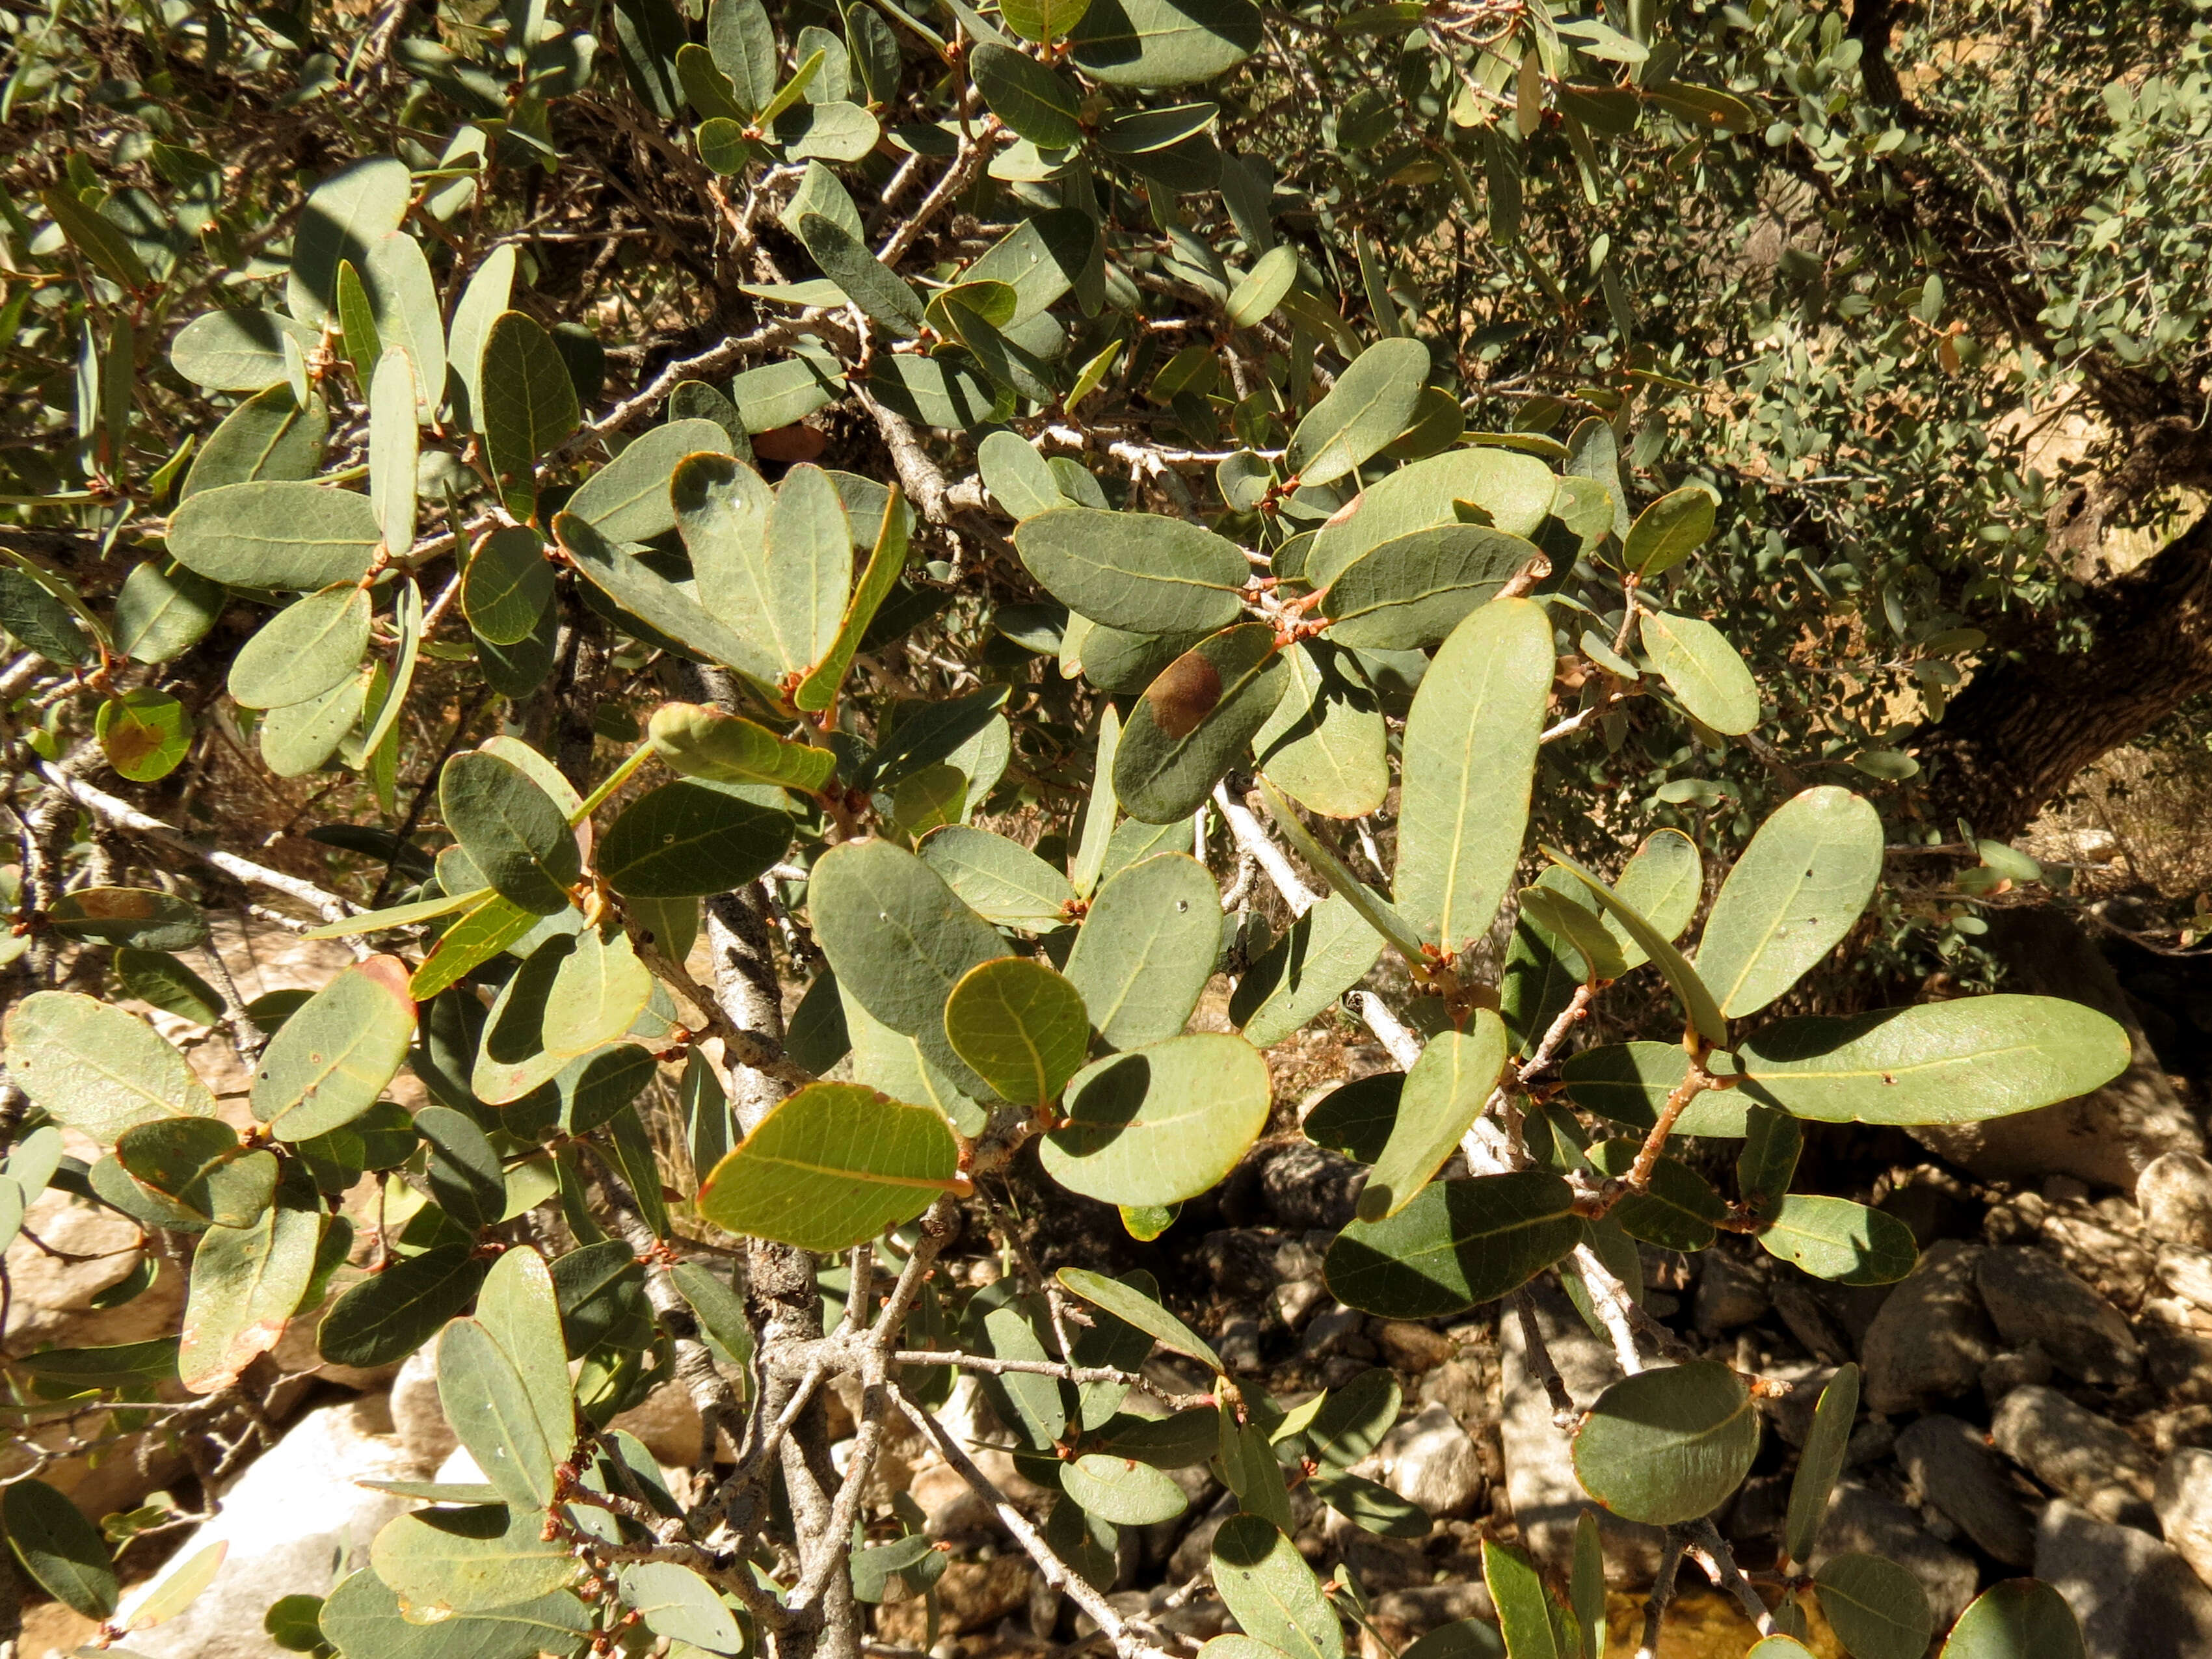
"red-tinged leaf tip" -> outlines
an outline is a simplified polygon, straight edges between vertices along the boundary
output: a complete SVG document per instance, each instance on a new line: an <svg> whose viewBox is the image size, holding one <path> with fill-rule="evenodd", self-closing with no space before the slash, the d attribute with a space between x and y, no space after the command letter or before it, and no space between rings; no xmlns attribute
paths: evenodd
<svg viewBox="0 0 2212 1659"><path fill-rule="evenodd" d="M362 975L385 990L406 1009L410 1018L415 1015L416 1006L410 989L410 970L401 958L387 954L380 954L366 958L356 969Z"/></svg>

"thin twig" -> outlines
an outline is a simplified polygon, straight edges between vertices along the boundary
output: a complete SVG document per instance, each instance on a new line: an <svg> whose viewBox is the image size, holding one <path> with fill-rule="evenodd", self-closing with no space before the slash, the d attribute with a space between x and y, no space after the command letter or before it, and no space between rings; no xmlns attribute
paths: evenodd
<svg viewBox="0 0 2212 1659"><path fill-rule="evenodd" d="M113 825L194 858L241 882L283 893L313 908L327 921L344 921L352 911L343 900L313 884L219 849L200 847L172 826L43 761L37 766L40 774L76 801Z"/></svg>
<svg viewBox="0 0 2212 1659"><path fill-rule="evenodd" d="M1224 782L1217 783L1212 795L1240 849L1256 860L1290 908L1294 917L1302 917L1320 901L1320 896L1298 877L1284 852L1273 842L1247 805L1231 794Z"/></svg>
<svg viewBox="0 0 2212 1659"><path fill-rule="evenodd" d="M1109 1602L1059 1557L1030 1522L982 1473L962 1447L935 1418L895 1389L896 1403L915 1425L934 1442L947 1462L987 1504L1037 1566L1041 1577L1051 1588L1064 1594L1096 1623L1121 1659L1172 1659L1165 1650L1142 1640Z"/></svg>
<svg viewBox="0 0 2212 1659"><path fill-rule="evenodd" d="M1643 1634L1635 1659L1657 1659L1659 1640L1665 1612L1673 1597L1684 1549L1683 1540L1670 1529L1665 1535L1655 1580L1645 1603Z"/></svg>

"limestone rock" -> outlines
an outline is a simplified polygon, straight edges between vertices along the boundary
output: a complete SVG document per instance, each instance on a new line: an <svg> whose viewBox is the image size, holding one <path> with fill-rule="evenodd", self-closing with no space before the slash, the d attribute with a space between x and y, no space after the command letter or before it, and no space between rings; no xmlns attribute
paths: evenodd
<svg viewBox="0 0 2212 1659"><path fill-rule="evenodd" d="M686 1389L672 1380L651 1391L643 1401L615 1417L608 1426L634 1434L652 1454L657 1462L669 1467L690 1468L701 1465L704 1432L702 1417Z"/></svg>
<svg viewBox="0 0 2212 1659"><path fill-rule="evenodd" d="M1431 1403L1392 1429L1377 1449L1384 1482L1391 1490L1438 1518L1455 1517L1471 1513L1486 1484L1474 1443L1445 1406Z"/></svg>
<svg viewBox="0 0 2212 1659"><path fill-rule="evenodd" d="M2107 1522L2149 1528L2154 1476L2150 1456L2118 1425L2085 1408L2051 1388L2028 1384L2006 1394L1993 1422L1992 1435L1998 1448L2047 1486Z"/></svg>
<svg viewBox="0 0 2212 1659"><path fill-rule="evenodd" d="M2103 1011L2126 1028L2132 1048L2130 1063L2118 1077L2088 1096L2019 1114L1967 1124L1916 1127L1909 1132L1952 1163L1984 1180L2039 1181L2055 1173L2072 1176L2091 1186L2133 1190L2142 1169L2169 1151L2203 1152L2203 1135L2173 1090L2111 966L2081 928L2057 909L2036 908L1995 912L1984 943L2007 968L2006 990L2062 997Z"/></svg>
<svg viewBox="0 0 2212 1659"><path fill-rule="evenodd" d="M434 1468L452 1453L459 1440L446 1417L437 1389L434 1346L427 1345L406 1358L394 1378L387 1400L396 1433L407 1449Z"/></svg>
<svg viewBox="0 0 2212 1659"><path fill-rule="evenodd" d="M94 1309L91 1299L125 1279L141 1262L140 1231L132 1221L115 1212L52 1188L29 1205L23 1224L50 1248L42 1251L27 1237L17 1237L4 1255L11 1298L6 1332L8 1349L20 1354L44 1346L100 1346L147 1340L169 1334L178 1328L185 1297L185 1275L175 1261L161 1261L153 1285L129 1301L111 1310Z"/></svg>
<svg viewBox="0 0 2212 1659"><path fill-rule="evenodd" d="M2192 1405L2212 1401L2212 1316L2177 1297L2151 1297L2145 1302L2137 1329L2145 1349L2149 1381L2174 1405Z"/></svg>
<svg viewBox="0 0 2212 1659"><path fill-rule="evenodd" d="M129 1638L129 1648L149 1659L276 1659L281 1653L262 1628L268 1605L287 1594L325 1595L343 1572L362 1563L376 1533L392 1517L416 1507L414 1501L367 1489L360 1480L420 1479L428 1467L397 1439L381 1400L373 1396L316 1410L299 1419L271 1449L251 1464L224 1495L216 1517L195 1530L152 1583L213 1542L226 1541L229 1549L212 1583L180 1616ZM125 1614L137 1597L125 1597Z"/></svg>
<svg viewBox="0 0 2212 1659"><path fill-rule="evenodd" d="M2133 1379L2142 1370L2142 1353L2124 1316L2109 1301L2047 1254L2032 1248L2007 1247L1986 1249L1977 1264L1976 1279L1985 1307L2007 1346L2039 1346L2061 1371L2094 1386L2118 1386Z"/></svg>
<svg viewBox="0 0 2212 1659"><path fill-rule="evenodd" d="M1861 1356L1865 1375L1864 1401L1869 1409L1887 1414L1902 1413L1923 1403L1964 1395L1978 1384L1982 1369L1998 1351L1998 1341L1974 1284L1982 1248L1945 1239L1929 1247L1910 1275L1892 1291L1867 1331Z"/></svg>
<svg viewBox="0 0 2212 1659"><path fill-rule="evenodd" d="M2072 1607L2081 1626L2087 1659L2197 1659L2212 1650L2212 1594L2181 1556L2147 1533L2107 1523L2062 1498L2047 1506L2037 1531L2033 1576L2053 1585Z"/></svg>
<svg viewBox="0 0 2212 1659"><path fill-rule="evenodd" d="M1373 1606L1376 1625L1402 1647L1412 1638L1448 1624L1474 1618L1494 1623L1497 1617L1495 1607L1486 1585L1474 1579L1460 1580L1407 1588L1379 1597Z"/></svg>
<svg viewBox="0 0 2212 1659"><path fill-rule="evenodd" d="M1926 1500L1989 1554L2009 1565L2024 1567L2034 1559L2033 1530L1998 1462L1984 1445L1980 1433L1957 1418L1933 1413L1917 1419L1899 1434L1898 1457Z"/></svg>
<svg viewBox="0 0 2212 1659"><path fill-rule="evenodd" d="M2212 1452L2196 1447L2179 1449L2158 1471L2154 1490L2156 1513L2168 1546L2179 1554L2207 1584L2212 1584Z"/></svg>
<svg viewBox="0 0 2212 1659"><path fill-rule="evenodd" d="M1576 1524L1584 1509L1598 1515L1608 1581L1623 1589L1649 1583L1657 1567L1661 1529L1614 1517L1586 1495L1573 1471L1570 1438L1554 1425L1546 1389L1530 1366L1518 1319L1509 1315L1500 1321L1503 1413L1500 1425L1508 1496L1525 1546L1547 1567L1564 1573L1571 1565ZM1547 1350L1577 1403L1586 1406L1620 1376L1607 1346L1591 1335L1563 1294L1547 1287L1530 1290Z"/></svg>
<svg viewBox="0 0 2212 1659"><path fill-rule="evenodd" d="M2145 1167L2136 1185L2136 1198L2147 1231L2157 1242L2212 1249L2212 1161L2191 1151L2177 1151L2163 1154Z"/></svg>
<svg viewBox="0 0 2212 1659"><path fill-rule="evenodd" d="M933 1539L964 1541L979 1540L993 1534L1000 1526L994 1510L972 1489L958 1471L940 1462L917 1472L907 1491L925 1516L924 1529Z"/></svg>

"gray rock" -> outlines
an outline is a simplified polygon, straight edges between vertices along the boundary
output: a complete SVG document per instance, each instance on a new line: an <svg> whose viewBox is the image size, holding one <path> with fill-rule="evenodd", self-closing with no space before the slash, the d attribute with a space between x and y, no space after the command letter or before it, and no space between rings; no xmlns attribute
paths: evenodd
<svg viewBox="0 0 2212 1659"><path fill-rule="evenodd" d="M1223 1321L1213 1343L1224 1363L1234 1372L1244 1375L1261 1369L1261 1325L1257 1316L1236 1312Z"/></svg>
<svg viewBox="0 0 2212 1659"><path fill-rule="evenodd" d="M1975 1270L1982 1248L1946 1239L1929 1247L1911 1274L1894 1288L1868 1329L1861 1354L1865 1374L1864 1401L1869 1410L1887 1414L1901 1413L1929 1401L1955 1397L1978 1386L1982 1369L1998 1351L1999 1344L1975 1285Z"/></svg>
<svg viewBox="0 0 2212 1659"><path fill-rule="evenodd" d="M2160 1279L2177 1296L2197 1309L2212 1311L2212 1251L2189 1246L2172 1246L2160 1251L2155 1267Z"/></svg>
<svg viewBox="0 0 2212 1659"><path fill-rule="evenodd" d="M427 1346L408 1357L397 1374L389 1395L389 1407L397 1436L409 1451L431 1468L441 1462L459 1445L458 1438L445 1415L437 1389L434 1346Z"/></svg>
<svg viewBox="0 0 2212 1659"><path fill-rule="evenodd" d="M2176 1451L2158 1471L2154 1489L2155 1510L2167 1545L2186 1560L2200 1578L2212 1584L2212 1452L2198 1448L2184 1448Z"/></svg>
<svg viewBox="0 0 2212 1659"><path fill-rule="evenodd" d="M1769 1274L1762 1265L1717 1248L1704 1254L1694 1301L1694 1319L1699 1332L1711 1337L1764 1318L1773 1306L1768 1289Z"/></svg>
<svg viewBox="0 0 2212 1659"><path fill-rule="evenodd" d="M2087 1659L2199 1659L2212 1650L2212 1595L2181 1556L2147 1533L2105 1522L2062 1498L2046 1507L2038 1528L2033 1576L2051 1584L2070 1605L2081 1627Z"/></svg>
<svg viewBox="0 0 2212 1659"><path fill-rule="evenodd" d="M1257 1228L1238 1228L1212 1231L1201 1237L1197 1250L1198 1261L1218 1286L1233 1297L1255 1298L1270 1294L1276 1281L1275 1255L1280 1236Z"/></svg>
<svg viewBox="0 0 2212 1659"><path fill-rule="evenodd" d="M1417 1540L1383 1537L1366 1530L1332 1510L1325 1518L1324 1533L1328 1554L1347 1566L1370 1598L1429 1583L1432 1576L1428 1557Z"/></svg>
<svg viewBox="0 0 2212 1659"><path fill-rule="evenodd" d="M1486 1585L1473 1580L1460 1580L1409 1588L1380 1597L1375 1603L1375 1620L1387 1633L1416 1636L1445 1625L1473 1618L1495 1623L1496 1608Z"/></svg>
<svg viewBox="0 0 2212 1659"><path fill-rule="evenodd" d="M2150 1456L2122 1428L2048 1387L2027 1384L2006 1394L1996 1414L1991 1431L1996 1446L2043 1483L2106 1522L2150 1529L2155 1522L2150 1507L2154 1475Z"/></svg>
<svg viewBox="0 0 2212 1659"><path fill-rule="evenodd" d="M1359 1311L1340 1304L1314 1316L1305 1330L1300 1352L1310 1360L1323 1359L1341 1353L1352 1353L1357 1357L1373 1357L1374 1350L1363 1336L1365 1316ZM1356 1344L1367 1349L1364 1356L1359 1356Z"/></svg>
<svg viewBox="0 0 2212 1659"><path fill-rule="evenodd" d="M1622 1521L1589 1498L1574 1474L1570 1438L1555 1425L1545 1387L1530 1366L1519 1320L1509 1310L1499 1320L1503 1412L1499 1424L1508 1494L1525 1546L1546 1565L1563 1572L1571 1566L1577 1519L1585 1509L1598 1516L1608 1582L1624 1589L1650 1583L1656 1571L1662 1534L1657 1528ZM1619 1376L1608 1346L1590 1334L1563 1293L1547 1287L1530 1289L1547 1349L1577 1404L1586 1407Z"/></svg>
<svg viewBox="0 0 2212 1659"><path fill-rule="evenodd" d="M2157 1242L2212 1249L2212 1161L2194 1152L2177 1151L2163 1154L2145 1167L2136 1185L2136 1200L2147 1231Z"/></svg>
<svg viewBox="0 0 2212 1659"><path fill-rule="evenodd" d="M1367 1167L1300 1138L1283 1141L1267 1149L1259 1172L1259 1186L1268 1207L1283 1225L1300 1229L1340 1228L1352 1220L1358 1199L1367 1176Z"/></svg>
<svg viewBox="0 0 2212 1659"><path fill-rule="evenodd" d="M1844 1462L1846 1468L1859 1468L1883 1462L1893 1455L1897 1439L1897 1430L1887 1419L1875 1418L1861 1422L1854 1430L1846 1446Z"/></svg>
<svg viewBox="0 0 2212 1659"><path fill-rule="evenodd" d="M313 1411L300 1419L223 1494L219 1512L181 1546L154 1584L210 1544L226 1541L228 1551L209 1588L179 1617L130 1637L129 1646L147 1659L278 1659L282 1653L262 1628L268 1605L284 1595L326 1595L342 1574L363 1563L375 1534L392 1518L416 1507L414 1501L362 1488L360 1480L420 1479L428 1467L396 1438L380 1399L370 1397Z"/></svg>
<svg viewBox="0 0 2212 1659"><path fill-rule="evenodd" d="M1439 1519L1471 1514L1486 1486L1480 1459L1472 1439L1444 1405L1431 1403L1392 1429L1377 1449L1384 1485Z"/></svg>
<svg viewBox="0 0 2212 1659"><path fill-rule="evenodd" d="M1273 1293L1277 1312L1285 1328L1295 1330L1318 1310L1328 1305L1332 1299L1323 1282L1317 1277L1294 1279L1278 1285Z"/></svg>
<svg viewBox="0 0 2212 1659"><path fill-rule="evenodd" d="M2120 1386L2140 1374L2143 1357L2124 1318L2110 1302L2048 1254L2031 1248L2006 1247L1985 1249L1977 1265L1976 1279L1991 1320L2008 1346L2019 1347L2032 1342L2042 1348L2061 1371L2095 1386Z"/></svg>
<svg viewBox="0 0 2212 1659"><path fill-rule="evenodd" d="M1480 1369L1469 1360L1453 1358L1422 1376L1417 1390L1419 1404L1442 1403L1472 1436L1494 1428L1497 1414L1494 1373L1486 1386Z"/></svg>
<svg viewBox="0 0 2212 1659"><path fill-rule="evenodd" d="M1938 1631L1948 1630L1973 1599L1979 1587L1979 1568L1972 1559L1930 1535L1911 1510L1883 1495L1862 1481L1848 1478L1837 1482L1809 1567L1815 1571L1835 1554L1869 1553L1885 1556L1911 1571L1928 1595Z"/></svg>
<svg viewBox="0 0 2212 1659"><path fill-rule="evenodd" d="M2152 1297L2146 1300L2137 1329L2145 1350L2149 1382L2172 1404L2187 1405L2212 1401L2212 1318L2177 1297Z"/></svg>
<svg viewBox="0 0 2212 1659"><path fill-rule="evenodd" d="M1899 1432L1897 1443L1898 1458L1927 1502L1948 1518L1987 1553L2010 1565L2025 1566L2034 1559L2033 1530L2005 1474L1976 1430L1957 1418L1933 1413L1918 1419Z"/></svg>
<svg viewBox="0 0 2212 1659"><path fill-rule="evenodd" d="M2112 969L2081 928L2057 909L2026 908L1992 913L1984 944L2007 968L2007 990L2061 996L2106 1013L2127 1029L2131 1047L2130 1062L2118 1077L2088 1096L2023 1113L1966 1124L1914 1127L1910 1133L1981 1180L2039 1181L2052 1174L2070 1175L2092 1186L2133 1190L2141 1170L2168 1151L2203 1152L2203 1134L2174 1091Z"/></svg>
<svg viewBox="0 0 2212 1659"><path fill-rule="evenodd" d="M1981 1384L1984 1399L1993 1406L2020 1388L2046 1384L2055 1371L2051 1361L2039 1346L2031 1344L2027 1347L1998 1354L1982 1370Z"/></svg>

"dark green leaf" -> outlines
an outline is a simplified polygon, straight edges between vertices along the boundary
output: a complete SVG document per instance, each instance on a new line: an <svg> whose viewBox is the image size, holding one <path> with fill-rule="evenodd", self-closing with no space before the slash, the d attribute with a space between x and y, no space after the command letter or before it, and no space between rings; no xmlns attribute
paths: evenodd
<svg viewBox="0 0 2212 1659"><path fill-rule="evenodd" d="M752 799L759 785L732 785L687 779L660 786L634 800L609 826L594 854L597 873L628 898L686 897L743 888L781 859L791 842L792 817Z"/></svg>
<svg viewBox="0 0 2212 1659"><path fill-rule="evenodd" d="M43 1481L24 1476L0 1489L0 1519L16 1556L34 1582L51 1596L88 1620L105 1620L117 1610L118 1594L118 1580L100 1533L65 1495Z"/></svg>
<svg viewBox="0 0 2212 1659"><path fill-rule="evenodd" d="M1759 1415L1744 1380L1719 1362L1700 1360L1645 1371L1613 1384L1600 1396L1575 1436L1573 1461L1581 1485L1611 1510L1631 1520L1662 1524L1695 1520L1707 1514L1734 1492L1749 1469L1759 1443Z"/></svg>
<svg viewBox="0 0 2212 1659"><path fill-rule="evenodd" d="M1558 1177L1537 1170L1452 1180L1426 1186L1406 1209L1382 1223L1353 1222L1329 1249L1324 1266L1329 1287L1340 1301L1384 1317L1413 1319L1446 1316L1504 1295L1557 1261L1582 1240L1583 1223L1573 1212L1573 1191Z"/></svg>
<svg viewBox="0 0 2212 1659"><path fill-rule="evenodd" d="M1738 1057L1747 1097L1806 1119L1905 1124L1972 1122L2087 1094L2120 1073L2128 1063L2128 1039L2121 1026L2092 1008L2053 998L1998 995L1872 1012L1847 1018L1806 1016L1771 1024L1740 1047Z"/></svg>
<svg viewBox="0 0 2212 1659"><path fill-rule="evenodd" d="M1127 719L1115 758L1114 785L1117 799L1130 816L1150 823L1168 823L1188 817L1209 796L1213 786L1245 752L1281 699L1290 675L1270 623L1255 623L1231 627L1203 640L1160 671Z"/></svg>

